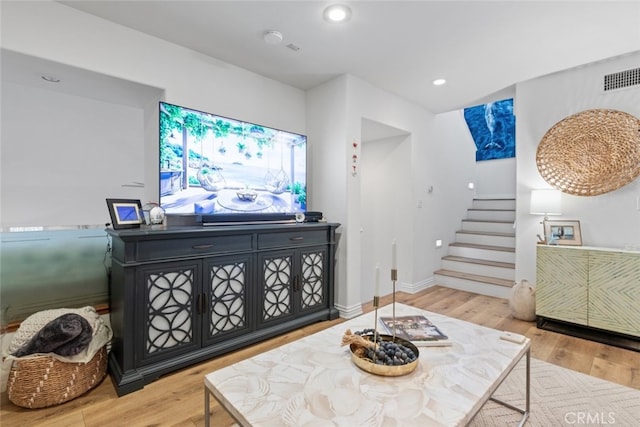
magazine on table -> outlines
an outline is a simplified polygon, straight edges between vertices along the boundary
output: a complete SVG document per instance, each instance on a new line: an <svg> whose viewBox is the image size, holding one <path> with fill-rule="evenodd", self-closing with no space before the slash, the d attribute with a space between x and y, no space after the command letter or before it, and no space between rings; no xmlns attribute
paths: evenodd
<svg viewBox="0 0 640 427"><path fill-rule="evenodd" d="M390 335L394 335L394 324L395 326L395 335L408 341L419 347L432 346L447 346L452 344L449 338L434 324L427 318L421 315L408 315L406 316L396 316L394 321L393 317L389 316L379 317L382 325Z"/></svg>

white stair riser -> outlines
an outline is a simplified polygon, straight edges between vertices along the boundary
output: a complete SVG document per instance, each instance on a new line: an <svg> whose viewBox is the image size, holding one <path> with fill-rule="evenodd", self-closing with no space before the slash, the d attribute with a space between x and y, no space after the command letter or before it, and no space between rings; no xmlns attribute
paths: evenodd
<svg viewBox="0 0 640 427"><path fill-rule="evenodd" d="M462 222L462 230L471 231L491 232L502 233L514 233L515 231L513 224L513 222L498 222L470 221L466 220Z"/></svg>
<svg viewBox="0 0 640 427"><path fill-rule="evenodd" d="M485 276L509 280L515 280L515 270L512 268L496 267L496 266L450 260L442 259L442 268L448 270L464 273Z"/></svg>
<svg viewBox="0 0 640 427"><path fill-rule="evenodd" d="M474 199L472 203L472 209L507 209L516 210L516 204L515 200L511 199L498 200L494 199Z"/></svg>
<svg viewBox="0 0 640 427"><path fill-rule="evenodd" d="M503 286L495 285L472 281L460 278L459 278L435 274L435 284L451 288L484 295L506 299L509 297L511 289Z"/></svg>
<svg viewBox="0 0 640 427"><path fill-rule="evenodd" d="M449 246L449 255L480 259L493 261L515 263L515 253L510 251L497 251L484 249L455 246Z"/></svg>
<svg viewBox="0 0 640 427"><path fill-rule="evenodd" d="M456 233L455 243L448 247L448 256L515 264L515 211L516 201L512 198L487 198L474 200L472 204L473 208L468 210L466 219L462 220L462 230ZM512 287L505 285L514 283L515 273L515 268L487 265L480 262L469 262L468 261L442 258L442 271L434 274L436 284L462 290L507 299ZM465 244L505 248L507 250L495 250L478 247L466 247ZM502 282L502 284L485 283L488 282ZM456 277L461 275L465 277Z"/></svg>
<svg viewBox="0 0 640 427"><path fill-rule="evenodd" d="M512 222L515 221L515 211L509 210L475 210L469 209L467 215L469 219L489 220L500 221L508 221Z"/></svg>
<svg viewBox="0 0 640 427"><path fill-rule="evenodd" d="M471 243L476 244L496 246L507 247L515 247L515 236L504 236L488 235L478 234L460 233L456 233L456 242L463 243Z"/></svg>

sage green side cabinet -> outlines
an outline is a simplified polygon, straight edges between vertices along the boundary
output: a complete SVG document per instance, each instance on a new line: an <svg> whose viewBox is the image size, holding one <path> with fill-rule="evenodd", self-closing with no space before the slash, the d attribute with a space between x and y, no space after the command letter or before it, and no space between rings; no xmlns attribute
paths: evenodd
<svg viewBox="0 0 640 427"><path fill-rule="evenodd" d="M536 312L539 327L549 320L590 328L600 333L611 333L620 334L632 340L640 338L640 252L606 248L559 246L537 245Z"/></svg>
<svg viewBox="0 0 640 427"><path fill-rule="evenodd" d="M589 251L589 326L622 333L640 337L640 254L600 251Z"/></svg>

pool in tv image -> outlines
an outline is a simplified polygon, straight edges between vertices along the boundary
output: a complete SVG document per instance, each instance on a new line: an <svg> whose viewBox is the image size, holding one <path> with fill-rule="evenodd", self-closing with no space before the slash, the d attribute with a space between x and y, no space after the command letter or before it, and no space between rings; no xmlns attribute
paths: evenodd
<svg viewBox="0 0 640 427"><path fill-rule="evenodd" d="M162 102L160 108L160 201L167 214L252 214L286 214L305 211L306 205L306 136L231 119Z"/></svg>

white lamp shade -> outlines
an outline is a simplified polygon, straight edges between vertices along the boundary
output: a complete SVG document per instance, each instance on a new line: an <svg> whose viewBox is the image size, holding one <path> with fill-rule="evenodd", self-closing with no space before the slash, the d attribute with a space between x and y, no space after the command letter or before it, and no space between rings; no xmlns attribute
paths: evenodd
<svg viewBox="0 0 640 427"><path fill-rule="evenodd" d="M538 189L531 191L530 213L538 215L561 215L561 193L559 190L551 189Z"/></svg>

